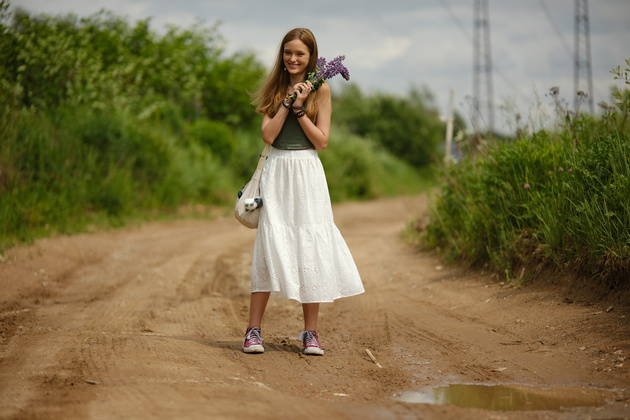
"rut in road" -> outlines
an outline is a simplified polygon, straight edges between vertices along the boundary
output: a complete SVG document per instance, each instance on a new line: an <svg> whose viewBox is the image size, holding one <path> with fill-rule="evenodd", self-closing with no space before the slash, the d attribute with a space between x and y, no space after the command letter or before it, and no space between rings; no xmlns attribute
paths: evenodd
<svg viewBox="0 0 630 420"><path fill-rule="evenodd" d="M432 418L447 419L478 418L478 412L471 409L402 403L394 395L420 387L456 383L525 383L536 386L560 385L626 389L630 383L627 364L618 361L630 352L630 337L625 306L606 313L586 304L566 304L563 290L502 287L491 275L444 264L438 257L406 245L400 234L408 218L424 211L427 197L405 197L335 206L335 217L361 272L367 293L321 306L320 333L326 356L310 357L300 354L301 306L293 301L271 298L264 321L265 354L247 355L240 352L249 305L249 270L255 231L242 228L231 218L152 223L115 231L40 240L33 246L11 250L0 268L0 417L10 419L34 418L97 419L132 418L242 418L254 411L260 419L293 418L309 411L330 419ZM621 390L617 401L597 412L616 417L629 399ZM504 418L538 418L515 413ZM379 366L368 357L366 348L375 356Z"/></svg>

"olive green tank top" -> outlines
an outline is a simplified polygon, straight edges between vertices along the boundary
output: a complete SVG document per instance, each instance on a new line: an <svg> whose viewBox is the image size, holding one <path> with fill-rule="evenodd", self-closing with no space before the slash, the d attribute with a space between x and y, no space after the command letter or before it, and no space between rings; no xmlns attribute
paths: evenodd
<svg viewBox="0 0 630 420"><path fill-rule="evenodd" d="M272 145L274 148L286 150L298 150L315 148L313 144L307 137L302 129L298 120L291 111L287 116L287 117L283 126L278 136L274 141Z"/></svg>

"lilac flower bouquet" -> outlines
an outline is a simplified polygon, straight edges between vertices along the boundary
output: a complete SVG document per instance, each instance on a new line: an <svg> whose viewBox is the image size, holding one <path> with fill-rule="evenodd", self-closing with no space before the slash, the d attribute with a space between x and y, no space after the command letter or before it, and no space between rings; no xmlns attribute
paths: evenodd
<svg viewBox="0 0 630 420"><path fill-rule="evenodd" d="M346 81L350 79L349 71L342 63L345 58L345 55L340 55L328 62L324 57L319 57L316 63L315 71L308 74L307 77L307 81L310 81L313 85L312 92L316 91L324 82L324 81L340 74ZM294 100L298 95L295 93L289 96L289 98Z"/></svg>

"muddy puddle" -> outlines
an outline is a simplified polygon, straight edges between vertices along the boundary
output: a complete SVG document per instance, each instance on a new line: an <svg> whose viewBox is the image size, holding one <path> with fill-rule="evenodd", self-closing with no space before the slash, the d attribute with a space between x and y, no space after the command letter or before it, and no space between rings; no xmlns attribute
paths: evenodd
<svg viewBox="0 0 630 420"><path fill-rule="evenodd" d="M539 388L516 384L511 385L450 384L452 385L429 388L414 392L406 392L396 396L399 401L413 403L436 404L440 405L447 404L463 407L502 411L559 410L580 407L600 407L613 400L617 397L617 393L613 391L583 388L561 387L549 387Z"/></svg>

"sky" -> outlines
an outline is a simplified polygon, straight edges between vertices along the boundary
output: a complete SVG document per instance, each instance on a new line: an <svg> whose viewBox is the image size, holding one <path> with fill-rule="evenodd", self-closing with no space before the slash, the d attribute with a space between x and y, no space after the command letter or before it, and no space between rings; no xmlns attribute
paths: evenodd
<svg viewBox="0 0 630 420"><path fill-rule="evenodd" d="M473 88L473 0L320 0L316 2L269 0L10 0L12 10L19 6L31 13L90 15L104 9L133 21L150 18L152 28L158 32L170 25L186 28L201 20L209 26L219 23L218 31L225 41L226 53L245 51L254 53L263 65L271 67L282 37L293 27L308 27L317 37L320 55L330 59L343 54L353 82L359 85L366 94L377 92L405 96L413 89L429 90L441 115L446 116L450 108L451 89L454 110L466 118L470 117ZM515 114L535 128L551 118L551 98L547 95L551 87L560 87L560 96L573 108L574 92L574 40L575 0L488 0L488 15L495 129L509 133L515 129ZM630 56L630 0L597 0L588 2L593 90L594 103L611 102L610 86L625 87L622 82L613 80L610 69L624 64ZM340 89L345 80L338 78L331 80L332 90ZM481 90L485 92L486 82L482 79ZM589 91L585 82L580 90Z"/></svg>

